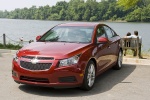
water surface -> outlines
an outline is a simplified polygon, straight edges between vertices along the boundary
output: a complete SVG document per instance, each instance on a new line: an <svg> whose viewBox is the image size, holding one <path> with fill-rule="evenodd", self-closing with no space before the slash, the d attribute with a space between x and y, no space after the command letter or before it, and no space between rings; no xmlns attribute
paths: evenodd
<svg viewBox="0 0 150 100"><path fill-rule="evenodd" d="M70 21L50 21L32 20L26 20L8 19L0 19L0 41L2 44L2 37L3 33L5 33L7 37L6 40L12 42L19 41L19 38L23 37L25 41L26 39L27 41L31 40L35 40L35 38L37 35L41 35L43 34L51 28L56 25L62 23L66 23ZM117 34L118 34L122 37L124 37L125 36L127 32L131 32L133 35L133 33L136 29L142 37L143 39L143 50L147 50L150 49L150 23L135 23L117 22L101 22L99 23L104 23L108 25L115 30Z"/></svg>

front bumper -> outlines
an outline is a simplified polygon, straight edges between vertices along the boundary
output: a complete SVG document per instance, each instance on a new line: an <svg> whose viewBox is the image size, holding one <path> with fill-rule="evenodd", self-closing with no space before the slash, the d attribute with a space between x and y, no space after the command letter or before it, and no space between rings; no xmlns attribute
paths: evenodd
<svg viewBox="0 0 150 100"><path fill-rule="evenodd" d="M67 87L77 87L81 85L82 85L83 79L83 72L78 65L67 66L65 67L57 67L58 61L59 60L55 60L49 70L45 70L33 71L25 69L21 67L20 67L19 63L13 60L12 65L12 76L15 82L16 81L18 83L25 84L36 85L40 86L53 87L57 88L62 87L66 88Z"/></svg>

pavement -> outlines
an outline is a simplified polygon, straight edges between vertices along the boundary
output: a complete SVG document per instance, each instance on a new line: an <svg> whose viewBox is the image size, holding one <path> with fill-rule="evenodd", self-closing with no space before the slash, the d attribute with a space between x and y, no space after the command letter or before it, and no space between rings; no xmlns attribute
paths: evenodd
<svg viewBox="0 0 150 100"><path fill-rule="evenodd" d="M16 50L3 49L0 49L0 53L7 53L14 54L18 51Z"/></svg>
<svg viewBox="0 0 150 100"><path fill-rule="evenodd" d="M121 70L113 70L111 69L109 70L97 77L96 82L94 88L90 91L85 91L78 89L80 88L60 89L56 89L45 87L32 86L20 84L15 83L12 78L11 75L11 71L12 67L11 66L11 62L16 51L17 50L0 50L0 91L0 100L28 100L26 99L35 100L150 100L150 66L149 62L150 60L146 59L142 59L134 58L124 57L123 64L123 66Z"/></svg>
<svg viewBox="0 0 150 100"><path fill-rule="evenodd" d="M123 63L126 64L139 65L149 65L150 67L150 59L148 58L139 59L138 57L131 57L133 58L129 57L123 57Z"/></svg>

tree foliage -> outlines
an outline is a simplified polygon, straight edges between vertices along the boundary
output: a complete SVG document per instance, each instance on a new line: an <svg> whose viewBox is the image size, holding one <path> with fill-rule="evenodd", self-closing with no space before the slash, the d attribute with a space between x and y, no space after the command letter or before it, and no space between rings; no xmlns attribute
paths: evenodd
<svg viewBox="0 0 150 100"><path fill-rule="evenodd" d="M0 11L0 18L4 18L21 19L25 19L44 20L65 20L84 21L91 21L110 20L114 20L112 21L118 20L137 21L150 21L149 19L150 13L150 0L141 0L101 0L101 2L97 2L96 0L70 0L69 2L63 1L61 1L57 2L55 6L50 7L49 5L37 7L35 6L33 6L30 8L16 9L12 11ZM120 6L117 5L119 4ZM126 10L123 9L125 8Z"/></svg>
<svg viewBox="0 0 150 100"><path fill-rule="evenodd" d="M150 0L118 0L117 4L122 7L125 9L123 10L126 10L136 6L142 7L146 6L150 4Z"/></svg>
<svg viewBox="0 0 150 100"><path fill-rule="evenodd" d="M136 5L140 0L118 0L118 2L117 2L119 6L121 6L126 10Z"/></svg>

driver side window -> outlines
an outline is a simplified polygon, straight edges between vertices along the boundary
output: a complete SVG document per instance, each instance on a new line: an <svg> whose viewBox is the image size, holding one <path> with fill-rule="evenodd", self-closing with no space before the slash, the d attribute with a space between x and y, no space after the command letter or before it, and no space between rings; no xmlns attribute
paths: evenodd
<svg viewBox="0 0 150 100"><path fill-rule="evenodd" d="M104 28L105 27L102 26L98 27L96 35L97 39L98 42L98 38L101 37L106 37L105 30L104 32Z"/></svg>
<svg viewBox="0 0 150 100"><path fill-rule="evenodd" d="M109 39L113 37L114 36L111 29L109 27L105 26L104 27L104 28L106 32L107 36Z"/></svg>

